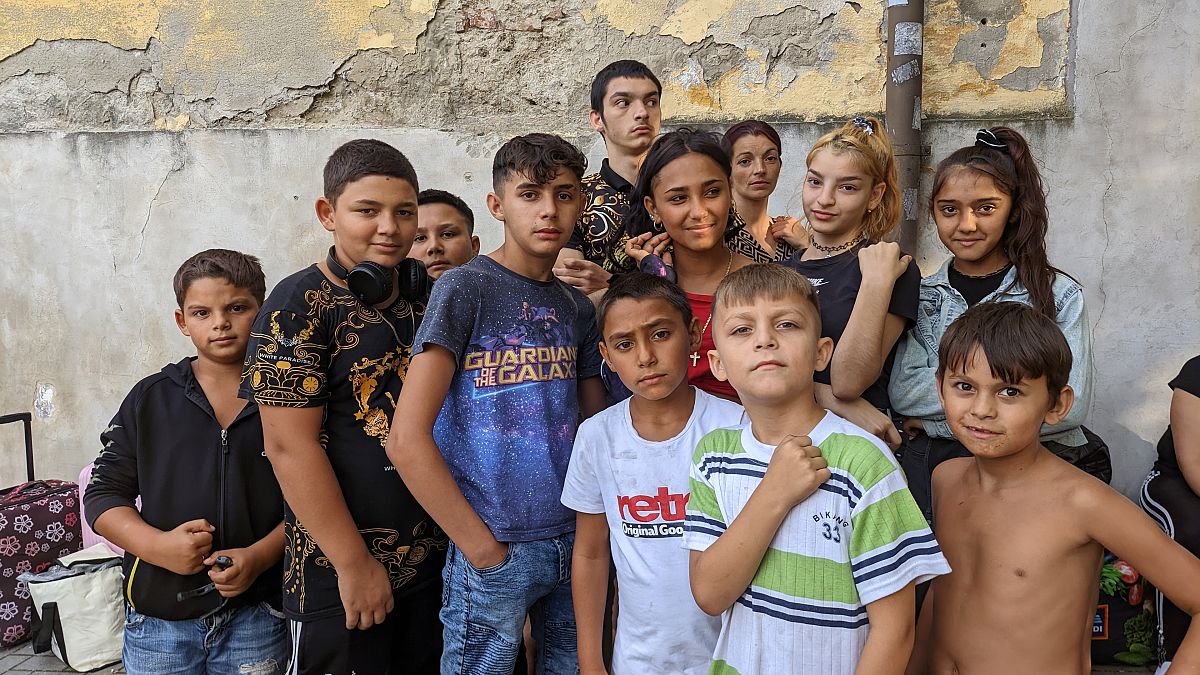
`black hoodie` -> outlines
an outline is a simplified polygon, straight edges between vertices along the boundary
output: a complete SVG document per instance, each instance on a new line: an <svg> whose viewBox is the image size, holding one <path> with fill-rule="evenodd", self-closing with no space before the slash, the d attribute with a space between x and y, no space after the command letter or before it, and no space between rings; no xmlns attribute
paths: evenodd
<svg viewBox="0 0 1200 675"><path fill-rule="evenodd" d="M283 520L282 494L264 451L262 427L256 403L249 402L227 429L222 429L192 370L192 356L140 381L126 397L108 428L101 435L102 446L84 496L84 513L91 526L104 511L121 506L136 508L135 499L141 495L141 519L158 530L168 531L187 521L204 518L214 526L212 550L248 547L271 532ZM214 591L192 601L178 602L175 591L199 588L210 582L205 571L185 578L125 554L126 597L140 613L171 620L194 618L213 608L220 600ZM282 566L278 563L261 574L246 592L228 601L231 606L265 601L279 609Z"/></svg>

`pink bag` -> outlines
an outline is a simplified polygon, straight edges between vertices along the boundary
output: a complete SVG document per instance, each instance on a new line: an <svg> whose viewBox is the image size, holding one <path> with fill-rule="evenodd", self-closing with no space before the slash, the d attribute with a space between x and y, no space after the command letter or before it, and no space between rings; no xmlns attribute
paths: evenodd
<svg viewBox="0 0 1200 675"><path fill-rule="evenodd" d="M79 474L78 485L78 490L80 513L80 520L82 531L82 548L88 548L98 543L103 543L119 556L123 556L124 552L121 548L94 532L89 525L86 519L82 517L83 496L89 482L94 466L94 462L86 465ZM136 502L140 510L140 496Z"/></svg>

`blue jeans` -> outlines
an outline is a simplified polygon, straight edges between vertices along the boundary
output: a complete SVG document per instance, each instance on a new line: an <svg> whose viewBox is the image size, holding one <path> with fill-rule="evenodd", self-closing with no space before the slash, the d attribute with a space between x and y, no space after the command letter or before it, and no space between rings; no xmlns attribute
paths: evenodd
<svg viewBox="0 0 1200 675"><path fill-rule="evenodd" d="M507 556L498 565L477 571L451 542L443 572L443 606L440 614L444 627L444 648L441 663L442 675L512 675L526 617L530 617L537 650L537 673L554 675L578 673L576 633L570 584L570 567L574 532L548 539L510 544Z"/></svg>
<svg viewBox="0 0 1200 675"><path fill-rule="evenodd" d="M123 660L128 675L246 675L273 675L285 672L291 647L286 622L282 615L264 602L220 611L208 618L173 621L143 615L129 609L125 623Z"/></svg>

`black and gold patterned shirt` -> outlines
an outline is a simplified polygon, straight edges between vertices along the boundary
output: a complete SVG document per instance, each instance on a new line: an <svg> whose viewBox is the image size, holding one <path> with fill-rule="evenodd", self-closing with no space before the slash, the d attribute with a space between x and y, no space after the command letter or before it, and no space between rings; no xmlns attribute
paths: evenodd
<svg viewBox="0 0 1200 675"><path fill-rule="evenodd" d="M795 253L796 249L786 242L780 240L776 240L776 248L774 256L760 244L749 230L747 224L735 209L731 207L726 237L726 244L729 249L757 263L781 262L790 259Z"/></svg>
<svg viewBox="0 0 1200 675"><path fill-rule="evenodd" d="M636 268L636 264L625 252L625 244L628 238L625 228L625 219L631 207L629 195L634 186L611 169L606 158L599 172L584 177L582 181L584 208L565 247L580 251L584 258L602 267L610 273L628 272Z"/></svg>
<svg viewBox="0 0 1200 675"><path fill-rule="evenodd" d="M352 294L330 282L315 264L281 281L272 291L256 319L248 348L240 395L263 406L298 407L326 406L321 439L351 515L371 554L384 565L398 596L439 581L448 539L410 494L386 455L385 446L395 406L408 366L415 333L426 307L399 299L384 311L362 305ZM290 509L285 507L285 545L283 595L284 611L294 619L322 618L343 611L334 567Z"/></svg>

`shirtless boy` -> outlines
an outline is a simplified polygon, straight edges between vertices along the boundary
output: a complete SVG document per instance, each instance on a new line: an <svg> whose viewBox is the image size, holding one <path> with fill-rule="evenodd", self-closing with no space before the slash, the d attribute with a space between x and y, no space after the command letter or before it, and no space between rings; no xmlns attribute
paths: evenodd
<svg viewBox="0 0 1200 675"><path fill-rule="evenodd" d="M933 474L933 507L939 542L953 572L935 579L922 613L916 650L907 673L1085 675L1090 672L1090 625L1097 597L1098 577L1104 547L1130 563L1192 617L1200 610L1200 561L1170 539L1126 497L1052 454L1038 441L1042 424L1056 424L1070 410L1074 396L1067 383L1072 353L1055 323L1022 303L980 303L969 310L950 327L940 344L939 391L952 431L974 456L944 462ZM1170 672L1200 673L1200 622L1192 623Z"/></svg>

